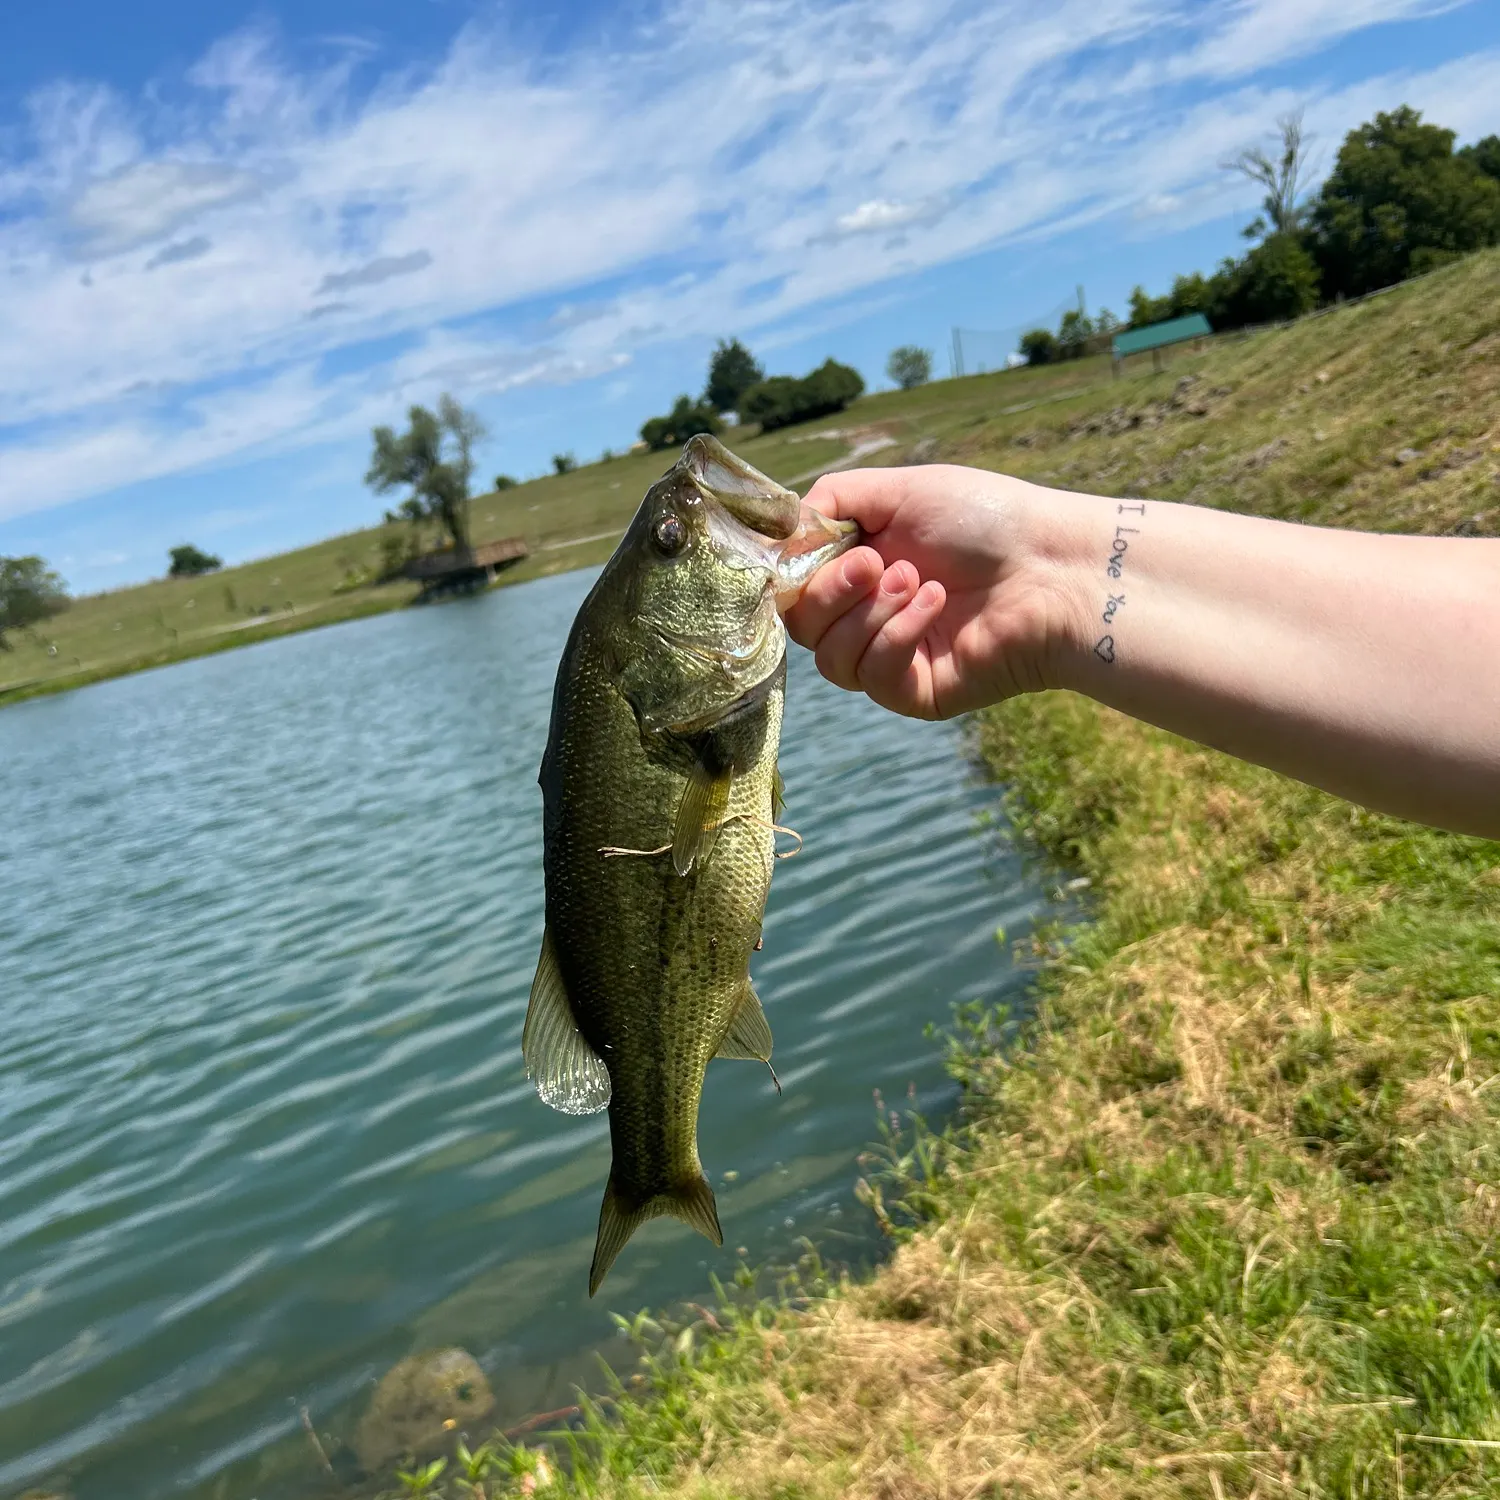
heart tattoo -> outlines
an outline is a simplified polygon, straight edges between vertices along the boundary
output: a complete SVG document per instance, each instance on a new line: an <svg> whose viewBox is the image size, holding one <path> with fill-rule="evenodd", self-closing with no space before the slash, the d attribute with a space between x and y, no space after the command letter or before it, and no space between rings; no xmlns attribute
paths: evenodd
<svg viewBox="0 0 1500 1500"><path fill-rule="evenodd" d="M1098 641L1093 649L1095 654L1106 663L1113 663L1115 659L1115 644L1113 636L1106 634Z"/></svg>

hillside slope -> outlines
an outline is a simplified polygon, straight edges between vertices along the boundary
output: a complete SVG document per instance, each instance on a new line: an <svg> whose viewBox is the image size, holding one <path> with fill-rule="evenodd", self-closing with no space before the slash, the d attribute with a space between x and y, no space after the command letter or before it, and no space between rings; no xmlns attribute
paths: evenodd
<svg viewBox="0 0 1500 1500"><path fill-rule="evenodd" d="M418 592L412 583L370 584L388 539L407 540L408 528L381 525L194 579L163 579L82 599L32 635L12 635L13 651L0 651L0 704L279 635L407 606ZM675 458L674 453L635 453L475 498L471 522L476 543L520 535L530 548L529 558L500 576L504 585L604 561L647 488ZM747 428L729 434L726 441L775 478L797 486L849 453L872 422L909 439L936 410L952 416L1035 400L1106 377L1098 360L1086 364L976 378L861 401L841 417L763 436Z"/></svg>
<svg viewBox="0 0 1500 1500"><path fill-rule="evenodd" d="M1500 1493L1500 964L1500 844L1441 835L1369 813L1062 694L1041 694L977 717L976 747L1002 780L1021 836L1091 886L1089 925L1039 951L1040 1016L1017 1039L998 1015L963 1016L953 1066L968 1085L966 1124L937 1141L910 1122L887 1140L885 1172L861 1191L898 1243L891 1263L863 1285L804 1280L800 1305L729 1305L682 1328L642 1322L648 1392L593 1415L565 1488L584 1495L963 1500L991 1497L1479 1497ZM923 453L1006 467L1041 480L1378 529L1500 534L1500 256L1490 254L1373 301L1042 409L1008 415L929 408ZM480 1493L510 1493L538 1463L537 1450L503 1449Z"/></svg>

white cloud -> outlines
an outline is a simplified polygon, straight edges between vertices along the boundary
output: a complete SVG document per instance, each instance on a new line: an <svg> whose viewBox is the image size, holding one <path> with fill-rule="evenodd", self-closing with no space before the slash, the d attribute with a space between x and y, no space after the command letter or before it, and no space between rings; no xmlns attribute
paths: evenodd
<svg viewBox="0 0 1500 1500"><path fill-rule="evenodd" d="M881 199L871 199L862 203L852 211L839 216L834 223L841 234L856 234L893 230L934 215L936 205L920 203L902 203Z"/></svg>
<svg viewBox="0 0 1500 1500"><path fill-rule="evenodd" d="M210 211L259 195L263 185L255 176L226 165L207 162L141 161L89 182L69 206L68 222L81 238L83 253L106 257L165 236L182 224L198 221Z"/></svg>
<svg viewBox="0 0 1500 1500"><path fill-rule="evenodd" d="M1492 56L1301 96L1248 74L1366 25L1432 13L1448 0L1058 0L1044 8L1019 0L708 0L679 7L633 38L539 63L505 36L471 26L428 72L392 71L357 93L349 70L378 63L351 46L322 71L293 71L263 28L225 37L187 74L188 102L127 101L95 86L57 86L37 93L25 147L0 142L0 353L0 517L15 516L119 485L356 432L445 383L466 398L615 371L649 341L817 326L877 297L894 275L1108 218L1177 226L1247 206L1254 197L1216 164L1299 102L1325 143L1374 109L1406 99L1469 131L1500 126ZM377 340L400 351L365 369L355 350Z"/></svg>

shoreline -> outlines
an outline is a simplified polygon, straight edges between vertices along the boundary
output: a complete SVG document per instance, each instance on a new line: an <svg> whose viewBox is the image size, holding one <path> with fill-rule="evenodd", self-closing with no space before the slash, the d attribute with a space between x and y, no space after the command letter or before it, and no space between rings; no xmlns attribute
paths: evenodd
<svg viewBox="0 0 1500 1500"><path fill-rule="evenodd" d="M935 1136L911 1120L888 1138L886 1169L857 1192L893 1239L893 1257L867 1278L828 1283L816 1261L773 1302L723 1305L688 1324L649 1324L641 1396L586 1402L563 1494L702 1497L1205 1496L1265 1494L1476 1495L1493 1493L1495 1459L1483 1445L1500 1438L1500 1092L1486 1086L1500 1075L1500 844L1414 829L1057 693L976 715L980 750L1024 843L1093 884L1091 916L1042 948L1037 1017L1011 1035L1006 1017L973 1009L959 1016L951 1067L966 1089L960 1124ZM541 1446L506 1450L512 1474L546 1461Z"/></svg>
<svg viewBox="0 0 1500 1500"><path fill-rule="evenodd" d="M1007 1016L972 1009L957 1016L950 1065L966 1091L962 1124L935 1136L911 1120L888 1140L886 1170L857 1194L892 1235L894 1257L869 1278L829 1283L816 1263L777 1300L723 1307L642 1340L642 1391L586 1407L584 1430L551 1437L572 1463L551 1494L753 1500L973 1500L989 1497L1222 1500L1257 1496L1481 1497L1500 1485L1500 962L1500 843L1449 835L1379 816L1065 694L1050 692L975 715L979 747L1022 842L1091 884L1089 919L1042 947L1036 1019L1014 1031ZM1053 410L1031 427L998 419L952 435L932 455L1100 493L1146 494L1320 524L1432 533L1500 534L1493 414L1500 373L1483 351L1500 326L1493 252L1446 276L1208 356L1185 382L1167 378ZM492 1493L515 1494L545 1461L543 1434L503 1452Z"/></svg>
<svg viewBox="0 0 1500 1500"><path fill-rule="evenodd" d="M157 652L87 668L52 679L33 680L10 686L0 686L0 712L12 705L56 695L284 637L318 630L416 607L416 591L406 584L372 586L375 591L363 597L348 595L269 618L263 622L249 621L226 628L221 626ZM550 555L538 566L501 572L490 586L469 597L480 597L485 593L592 566L603 560L598 545L606 537L592 536L546 545L538 550L550 554L577 549L580 555L554 567ZM433 601L419 606L424 609L463 601L455 598ZM618 535L610 532L606 536L612 546Z"/></svg>

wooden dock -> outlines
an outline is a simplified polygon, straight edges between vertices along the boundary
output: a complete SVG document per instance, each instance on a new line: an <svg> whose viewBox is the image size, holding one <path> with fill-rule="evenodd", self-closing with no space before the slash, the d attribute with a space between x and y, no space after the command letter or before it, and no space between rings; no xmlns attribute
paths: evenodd
<svg viewBox="0 0 1500 1500"><path fill-rule="evenodd" d="M465 550L451 548L424 554L408 561L402 570L403 576L422 583L424 593L478 589L491 584L500 570L525 558L529 554L524 538L510 537Z"/></svg>

